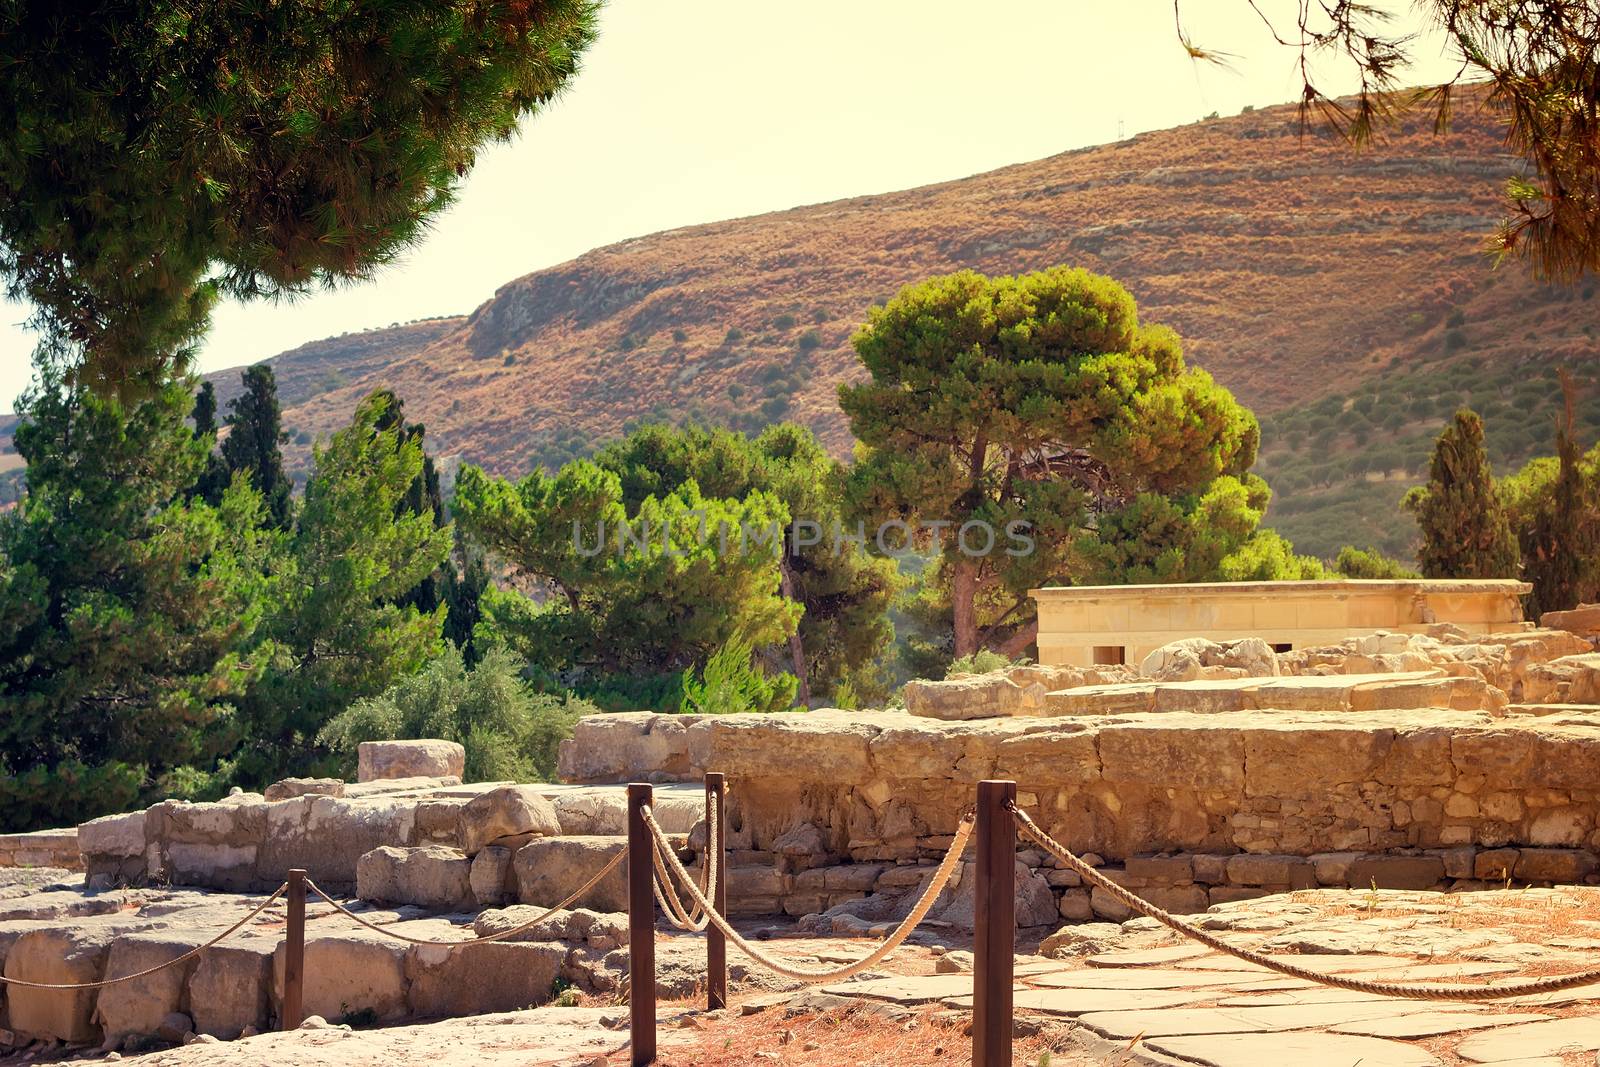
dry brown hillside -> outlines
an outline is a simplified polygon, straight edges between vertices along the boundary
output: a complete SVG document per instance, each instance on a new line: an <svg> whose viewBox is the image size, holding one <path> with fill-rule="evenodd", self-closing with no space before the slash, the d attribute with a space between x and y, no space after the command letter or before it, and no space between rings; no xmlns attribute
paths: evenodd
<svg viewBox="0 0 1600 1067"><path fill-rule="evenodd" d="M291 462L304 463L305 441L344 422L361 394L382 385L399 391L411 417L427 423L433 449L512 474L580 454L640 417L698 415L744 427L786 417L809 423L840 455L848 452L849 431L835 404L835 385L857 373L848 338L871 305L921 277L966 267L1004 274L1067 262L1110 274L1129 286L1147 317L1174 325L1188 341L1190 356L1262 414L1268 426L1267 471L1294 467L1285 435L1272 439L1273 421L1319 403L1341 414L1396 374L1422 371L1434 393L1462 380L1465 358L1536 378L1552 360L1594 363L1589 340L1600 319L1583 286L1550 290L1513 265L1496 271L1478 248L1499 213L1499 191L1514 168L1493 118L1464 107L1450 136L1434 137L1424 116L1362 153L1325 134L1300 135L1293 107L1276 107L1136 137L947 183L647 235L509 282L469 316L317 342L277 357L289 428L301 434ZM1392 497L1415 470L1417 445L1452 398L1412 405L1408 395L1399 425L1380 425L1376 444L1399 444L1405 455L1397 467L1338 474L1376 487L1362 506L1392 512ZM1313 451L1309 428L1294 445L1314 466L1374 444L1322 433ZM1327 552L1319 523L1290 532ZM1372 535L1396 548L1399 526ZM1326 491L1311 474L1300 495Z"/></svg>

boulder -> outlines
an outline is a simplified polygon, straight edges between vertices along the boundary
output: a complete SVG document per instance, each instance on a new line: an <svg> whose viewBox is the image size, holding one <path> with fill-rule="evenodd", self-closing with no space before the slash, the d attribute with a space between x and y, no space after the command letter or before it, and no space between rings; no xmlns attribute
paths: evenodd
<svg viewBox="0 0 1600 1067"><path fill-rule="evenodd" d="M30 930L18 937L5 956L4 976L9 979L46 983L73 984L97 981L103 976L110 946L117 933L114 929L74 926ZM74 1043L97 1041L101 1033L92 1018L97 989L69 991L35 989L21 986L6 987L7 1026L21 1036Z"/></svg>
<svg viewBox="0 0 1600 1067"><path fill-rule="evenodd" d="M105 987L99 991L95 1012L108 1044L120 1044L127 1036L154 1036L168 1015L182 1010L186 983L197 962L194 958L142 978ZM119 938L110 948L104 977L111 978L136 973L171 962L196 946L205 936L185 937L164 932L140 932Z"/></svg>
<svg viewBox="0 0 1600 1067"><path fill-rule="evenodd" d="M289 778L274 783L266 787L263 796L266 801L279 801L307 795L322 795L342 797L345 791L345 784L342 780L331 778Z"/></svg>
<svg viewBox="0 0 1600 1067"><path fill-rule="evenodd" d="M1015 682L1002 671L978 675L962 675L943 681L914 680L906 683L903 691L908 712L913 715L944 720L959 720L1013 716L1039 716L1045 714L1045 685L1039 681Z"/></svg>
<svg viewBox="0 0 1600 1067"><path fill-rule="evenodd" d="M497 907L506 903L514 897L516 890L515 877L512 864L514 853L508 848L491 845L484 848L472 859L469 877L470 889L479 907Z"/></svg>
<svg viewBox="0 0 1600 1067"><path fill-rule="evenodd" d="M266 1030L271 1016L272 961L276 939L247 938L229 940L202 953L189 980L189 1005L196 1032L228 1040L239 1037L247 1028Z"/></svg>
<svg viewBox="0 0 1600 1067"><path fill-rule="evenodd" d="M358 782L419 777L461 776L464 770L464 749L459 743L436 739L361 742L358 746Z"/></svg>
<svg viewBox="0 0 1600 1067"><path fill-rule="evenodd" d="M591 878L620 851L626 851L626 838L614 837L577 836L535 839L516 851L513 863L520 902L546 908L556 905ZM600 881L583 899L573 902L600 911L626 912L628 906L627 873L629 861L625 859L612 873Z"/></svg>
<svg viewBox="0 0 1600 1067"><path fill-rule="evenodd" d="M1541 628L1562 630L1592 639L1600 638L1600 604L1581 604L1571 610L1546 612L1541 615L1539 622Z"/></svg>
<svg viewBox="0 0 1600 1067"><path fill-rule="evenodd" d="M448 911L470 908L474 901L470 880L471 863L461 851L441 846L432 845L416 848L381 846L362 855L357 866L357 895L363 900L399 904L411 904L428 909Z"/></svg>
<svg viewBox="0 0 1600 1067"><path fill-rule="evenodd" d="M522 785L500 787L481 794L461 807L458 817L459 832L463 849L468 856L474 856L485 847L502 839L532 835L545 837L558 836L561 832L560 821L553 804L535 787Z"/></svg>
<svg viewBox="0 0 1600 1067"><path fill-rule="evenodd" d="M625 912L599 912L584 908L557 911L521 932L504 939L508 943L562 941L580 943L608 952L626 942L628 933L628 920ZM506 908L486 910L480 913L475 920L473 932L476 937L490 936L522 926L541 915L547 909L528 905L514 905Z"/></svg>
<svg viewBox="0 0 1600 1067"><path fill-rule="evenodd" d="M1189 638L1169 643L1151 652L1140 664L1140 673L1150 679L1167 682L1188 681L1205 678L1248 677L1275 677L1281 673L1278 656L1262 638L1248 637L1219 643L1202 638Z"/></svg>
<svg viewBox="0 0 1600 1067"><path fill-rule="evenodd" d="M1016 927L1054 925L1060 920L1058 905L1046 879L1040 873L1017 861L1014 865L1014 910ZM975 925L975 905L976 863L963 863L958 867L959 881L954 875L929 914L934 920L947 923L960 930L971 931Z"/></svg>
<svg viewBox="0 0 1600 1067"><path fill-rule="evenodd" d="M353 1017L389 1021L403 1018L408 1010L405 968L406 944L374 932L361 930L309 938L304 945L303 1011L337 1023ZM274 953L274 989L277 1002L282 1003L284 967L284 947L280 944Z"/></svg>
<svg viewBox="0 0 1600 1067"><path fill-rule="evenodd" d="M494 942L454 948L443 946L413 946L407 954L405 966L411 1014L425 1018L517 1011L544 1004L552 998L555 983L567 955L567 946L559 943L524 943Z"/></svg>

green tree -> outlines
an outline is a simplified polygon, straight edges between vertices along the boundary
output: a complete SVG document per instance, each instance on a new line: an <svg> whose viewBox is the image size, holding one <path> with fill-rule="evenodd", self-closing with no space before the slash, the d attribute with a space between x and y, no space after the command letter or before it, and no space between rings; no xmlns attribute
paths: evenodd
<svg viewBox="0 0 1600 1067"><path fill-rule="evenodd" d="M192 494L213 505L217 505L233 479L226 464L214 450L217 433L217 405L213 383L206 380L196 394L190 417L195 438L206 441L206 455L201 472L191 490Z"/></svg>
<svg viewBox="0 0 1600 1067"><path fill-rule="evenodd" d="M956 657L989 645L1012 654L1027 646L1034 630L1027 588L1073 576L1072 550L1098 513L1123 507L1143 493L1171 496L1195 493L1223 475L1239 476L1253 463L1260 431L1256 419L1203 371L1185 367L1177 334L1163 327L1140 324L1132 297L1111 279L1064 267L1016 277L987 278L969 270L909 287L871 315L853 342L871 381L840 387L840 402L862 447L847 484L851 508L873 528L891 520L944 527L938 577L951 605ZM1016 535L1025 531L1031 550Z"/></svg>
<svg viewBox="0 0 1600 1067"><path fill-rule="evenodd" d="M269 364L257 364L243 371L243 394L229 401L225 422L228 432L221 445L222 458L230 477L245 474L263 498L268 522L276 529L288 529L292 516L291 483L283 468L281 447L288 437L281 427L281 408L278 400L274 373Z"/></svg>
<svg viewBox="0 0 1600 1067"><path fill-rule="evenodd" d="M484 144L512 136L521 117L545 105L572 77L594 33L596 0L391 0L369 4L322 4L308 0L196 7L171 0L11 0L0 9L0 99L7 102L0 134L0 263L11 297L34 303L36 323L56 351L82 360L76 376L86 385L127 395L152 392L185 368L217 298L276 296L349 279L364 279L416 241L453 196Z"/></svg>
<svg viewBox="0 0 1600 1067"><path fill-rule="evenodd" d="M1600 479L1592 469L1585 471L1585 460L1575 434L1575 394L1570 377L1563 371L1561 378L1565 402L1562 418L1557 423L1554 475L1548 478L1548 487L1526 511L1526 519L1517 529L1522 557L1524 579L1533 585L1529 607L1531 615L1573 608L1579 603L1600 598Z"/></svg>
<svg viewBox="0 0 1600 1067"><path fill-rule="evenodd" d="M1359 549L1350 545L1341 546L1334 564L1334 571L1343 577L1355 579L1412 579L1420 577L1418 573L1396 560L1385 555L1375 548Z"/></svg>
<svg viewBox="0 0 1600 1067"><path fill-rule="evenodd" d="M281 590L267 627L281 649L264 679L251 690L246 709L240 777L253 783L317 756L314 740L327 720L360 698L376 695L439 652L444 609L425 612L396 600L439 566L451 548L452 528L435 526L432 514L418 514L403 505L424 464L420 445L389 420L389 397L375 393L360 404L350 426L334 434L326 447L316 449L300 515L279 565Z"/></svg>
<svg viewBox="0 0 1600 1067"><path fill-rule="evenodd" d="M769 427L753 440L739 433L696 426L649 425L598 452L594 463L620 477L624 508L634 511L648 495L673 491L693 480L708 497L743 499L754 490L769 493L781 500L795 524L779 558L781 592L804 608L798 625L784 643L788 666L799 681L800 702L808 704L813 693L831 692L845 677L870 665L894 637L887 613L898 584L893 561L873 557L853 539L840 509L837 489L844 471L805 427L783 422Z"/></svg>
<svg viewBox="0 0 1600 1067"><path fill-rule="evenodd" d="M1518 573L1518 547L1495 483L1485 447L1482 421L1474 411L1462 408L1437 439L1430 464L1430 483L1410 489L1403 505L1416 515L1422 539L1418 557L1422 575L1432 578L1508 578Z"/></svg>
<svg viewBox="0 0 1600 1067"><path fill-rule="evenodd" d="M492 647L475 667L468 665L457 648L450 646L418 672L401 678L377 696L360 699L328 722L319 733L319 742L337 754L346 773L354 770L358 745L364 741L402 739L439 738L460 742L465 750L465 781L548 781L554 779L559 742L571 736L576 719L601 710L588 702L567 696L538 693L521 677L521 662L504 647Z"/></svg>
<svg viewBox="0 0 1600 1067"><path fill-rule="evenodd" d="M210 439L196 437L184 423L190 396L176 385L133 407L65 384L49 370L23 402L16 443L27 464L27 492L19 506L0 518L0 752L0 827L11 830L71 822L121 809L161 788L189 764L207 764L223 752L234 700L260 675L267 650L254 646L269 583L263 574L272 539L260 531L261 498L241 479L224 492L217 508L185 496L202 467Z"/></svg>

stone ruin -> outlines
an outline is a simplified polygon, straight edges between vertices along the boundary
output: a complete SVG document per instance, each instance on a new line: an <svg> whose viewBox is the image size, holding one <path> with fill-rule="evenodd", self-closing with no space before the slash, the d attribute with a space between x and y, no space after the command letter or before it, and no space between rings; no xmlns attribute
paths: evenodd
<svg viewBox="0 0 1600 1067"><path fill-rule="evenodd" d="M140 970L182 953L230 925L297 866L327 891L358 896L366 918L416 937L458 940L515 926L585 882L625 845L625 781L655 782L657 815L686 857L699 861L705 838L701 776L710 769L728 774L728 896L734 916L781 916L788 927L832 935L880 935L902 917L946 849L979 779L1015 778L1021 807L1114 880L1177 913L1312 886L1451 890L1600 881L1600 606L1501 633L1472 636L1440 624L1425 634L1375 633L1326 647L1276 653L1262 641L1177 641L1132 666L1026 667L906 686L904 709L721 716L614 714L584 718L560 753L561 784L460 783L461 748L439 741L379 743L361 751L359 781L291 780L215 803L168 802L40 837L31 856L76 854L88 892L63 887L0 900L0 965L9 978L76 982ZM624 868L584 903L511 941L454 950L390 941L312 903L306 944L307 1013L381 1020L493 1011L544 1003L562 986L615 991L626 973ZM281 903L220 948L149 979L77 995L7 988L0 1021L13 1035L130 1046L191 1031L224 1039L275 1025L282 985ZM1040 937L1066 922L1126 919L1123 908L1031 848L1016 852L1017 924ZM934 935L972 928L971 866L966 864L931 912ZM700 968L692 939L681 963L664 954L664 993L691 989Z"/></svg>

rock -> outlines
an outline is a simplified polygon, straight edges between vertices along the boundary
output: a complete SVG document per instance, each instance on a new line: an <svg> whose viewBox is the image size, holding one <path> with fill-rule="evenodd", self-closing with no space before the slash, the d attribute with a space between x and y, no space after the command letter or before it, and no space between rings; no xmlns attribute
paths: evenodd
<svg viewBox="0 0 1600 1067"><path fill-rule="evenodd" d="M1522 848L1519 853L1511 875L1518 881L1564 883L1580 883L1600 867L1600 860L1592 852L1557 848Z"/></svg>
<svg viewBox="0 0 1600 1067"><path fill-rule="evenodd" d="M520 903L546 907L556 905L594 876L617 852L626 850L626 838L578 836L534 839L516 852L513 863ZM573 902L601 911L627 911L627 880L628 860L624 859L614 871L599 882L584 899ZM730 904L734 895L730 884Z"/></svg>
<svg viewBox="0 0 1600 1067"><path fill-rule="evenodd" d="M979 675L964 675L942 681L915 680L906 683L903 690L907 711L912 715L949 721L1014 716L1037 716L1046 713L1045 685L1033 680L1021 685L1000 671Z"/></svg>
<svg viewBox="0 0 1600 1067"><path fill-rule="evenodd" d="M469 881L472 894L479 907L499 907L515 897L516 885L513 867L513 852L508 848L491 845L483 848L471 861Z"/></svg>
<svg viewBox="0 0 1600 1067"><path fill-rule="evenodd" d="M522 932L505 939L509 943L552 941L580 942L608 953L627 940L628 916L621 912L599 912L583 908L560 910ZM491 909L479 913L474 924L474 935L480 937L491 936L526 924L547 909L529 905L515 905L502 909Z"/></svg>
<svg viewBox="0 0 1600 1067"><path fill-rule="evenodd" d="M124 814L104 816L80 825L78 829L78 842L82 854L126 858L143 857L146 847L145 812L141 810Z"/></svg>
<svg viewBox="0 0 1600 1067"><path fill-rule="evenodd" d="M1440 856L1367 855L1351 863L1347 873L1351 888L1368 888L1414 890L1433 889L1444 877L1444 863Z"/></svg>
<svg viewBox="0 0 1600 1067"><path fill-rule="evenodd" d="M1039 956L1052 959L1092 955L1107 951L1116 946L1122 935L1121 925L1111 922L1103 922L1064 926L1046 938L1040 943Z"/></svg>
<svg viewBox="0 0 1600 1067"><path fill-rule="evenodd" d="M300 867L327 890L355 885L358 857L382 845L410 846L415 838L416 801L388 796L342 797L309 795L262 806L266 813L265 839L261 843L257 870L261 880L276 886L286 870Z"/></svg>
<svg viewBox="0 0 1600 1067"><path fill-rule="evenodd" d="M970 973L974 970L974 958L972 952L960 950L945 953L938 957L935 966L935 974Z"/></svg>
<svg viewBox="0 0 1600 1067"><path fill-rule="evenodd" d="M459 811L459 828L463 851L469 856L474 856L485 847L501 839L530 834L547 838L561 834L560 821L553 805L533 786L504 786L481 794L464 805Z"/></svg>
<svg viewBox="0 0 1600 1067"><path fill-rule="evenodd" d="M1539 623L1542 628L1562 630L1590 638L1600 637L1600 604L1581 604L1571 610L1545 612L1540 617Z"/></svg>
<svg viewBox="0 0 1600 1067"><path fill-rule="evenodd" d="M456 742L434 739L361 742L358 746L358 782L364 783L378 780L423 777L461 776L464 770L464 748Z"/></svg>
<svg viewBox="0 0 1600 1067"><path fill-rule="evenodd" d="M829 852L828 843L822 831L808 821L788 830L773 842L771 851L783 856L811 858L821 856Z"/></svg>
<svg viewBox="0 0 1600 1067"><path fill-rule="evenodd" d="M381 1022L403 1018L408 1011L405 969L406 945L375 932L362 930L307 938L304 948L303 1010L320 1020L341 1021L353 1016L365 1016ZM284 952L281 944L273 954L275 998L282 1003Z"/></svg>
<svg viewBox="0 0 1600 1067"><path fill-rule="evenodd" d="M408 996L412 1014L425 1017L439 1017L516 1011L544 1004L553 997L553 987L568 953L565 944L492 942L455 948L439 946L413 946L407 955L405 971L409 984Z"/></svg>
<svg viewBox="0 0 1600 1067"><path fill-rule="evenodd" d="M382 846L362 855L357 865L357 895L364 900L397 904L411 904L432 910L448 911L469 909L474 902L470 881L471 863L461 851L441 846L427 846L416 848Z"/></svg>
<svg viewBox="0 0 1600 1067"><path fill-rule="evenodd" d="M1060 919L1056 901L1045 877L1018 861L1014 866L1014 894L1015 924L1019 927L1053 925ZM934 920L947 923L959 930L969 931L975 928L975 906L976 864L963 862L959 867L959 881L954 876L929 914Z"/></svg>
<svg viewBox="0 0 1600 1067"><path fill-rule="evenodd" d="M263 796L266 801L278 801L306 795L322 795L343 797L346 785L342 780L331 778L289 778L274 783L266 787Z"/></svg>
<svg viewBox="0 0 1600 1067"><path fill-rule="evenodd" d="M99 991L95 1013L102 1026L106 1041L114 1046L130 1036L160 1035L161 1027L183 1006L186 983L197 962L191 959L136 980L105 987ZM114 942L109 952L105 976L109 978L136 973L168 963L190 951L203 937L185 937L159 932L142 932L127 935ZM181 1036L161 1038L173 1042L181 1040Z"/></svg>
<svg viewBox="0 0 1600 1067"><path fill-rule="evenodd" d="M276 941L262 938L229 939L202 953L188 983L190 1011L197 1032L229 1040L263 1030L269 1025L273 953Z"/></svg>
<svg viewBox="0 0 1600 1067"><path fill-rule="evenodd" d="M1266 641L1257 636L1222 642L1218 666L1242 669L1247 677L1274 677L1281 674L1276 653Z"/></svg>
<svg viewBox="0 0 1600 1067"><path fill-rule="evenodd" d="M5 978L45 983L74 984L98 981L103 975L110 945L118 932L115 928L89 928L82 927L33 929L21 934L5 953L4 974ZM68 991L33 989L21 986L5 987L6 1025L24 1037L79 1043L98 1041L100 1033L91 1017L96 997L95 989Z"/></svg>
<svg viewBox="0 0 1600 1067"><path fill-rule="evenodd" d="M1251 637L1219 642L1197 637L1172 642L1149 653L1141 663L1140 672L1144 677L1163 682L1191 681L1202 678L1251 677L1275 677L1281 673L1277 655L1265 641L1257 637Z"/></svg>
<svg viewBox="0 0 1600 1067"><path fill-rule="evenodd" d="M1140 675L1159 681L1186 681L1199 678L1207 656L1217 659L1222 649L1217 643L1201 638L1189 638L1167 644L1149 653L1140 664Z"/></svg>
<svg viewBox="0 0 1600 1067"><path fill-rule="evenodd" d="M185 1044L185 1039L194 1033L194 1024L189 1015L175 1010L163 1016L154 1030L154 1035L163 1041L174 1044Z"/></svg>

